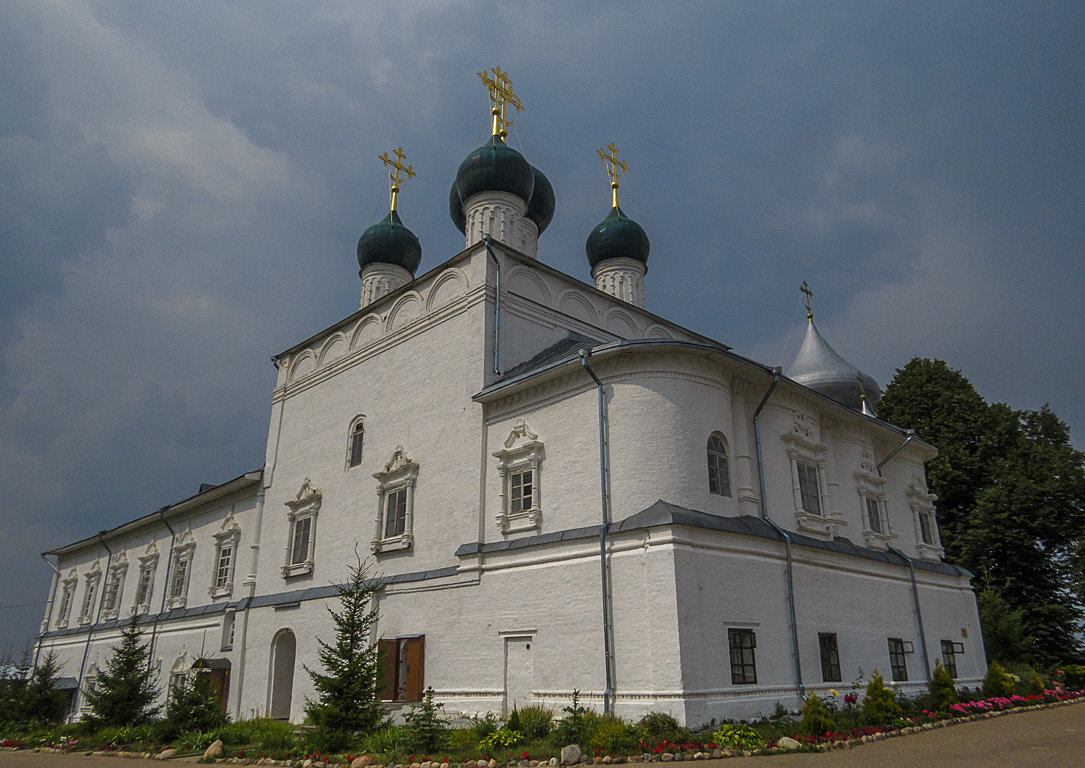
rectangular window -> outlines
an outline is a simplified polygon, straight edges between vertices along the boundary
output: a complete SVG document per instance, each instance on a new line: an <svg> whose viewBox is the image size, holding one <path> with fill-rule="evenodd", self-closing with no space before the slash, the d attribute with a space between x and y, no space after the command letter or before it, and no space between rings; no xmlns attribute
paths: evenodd
<svg viewBox="0 0 1085 768"><path fill-rule="evenodd" d="M513 472L510 477L511 491L511 506L510 513L514 514L529 510L533 507L533 469L526 469Z"/></svg>
<svg viewBox="0 0 1085 768"><path fill-rule="evenodd" d="M150 601L152 580L153 576L153 569L149 567L145 567L141 570L140 579L137 588L136 597L135 601L137 609L141 606L148 605Z"/></svg>
<svg viewBox="0 0 1085 768"><path fill-rule="evenodd" d="M821 510L819 493L818 470L816 466L796 461L802 509L808 513L821 516Z"/></svg>
<svg viewBox="0 0 1085 768"><path fill-rule="evenodd" d="M185 597L185 591L188 567L189 563L188 559L178 557L175 563L175 569L171 585L170 596L174 599L180 599Z"/></svg>
<svg viewBox="0 0 1085 768"><path fill-rule="evenodd" d="M220 549L215 581L215 588L220 589L225 587L229 581L232 561L232 546L224 546Z"/></svg>
<svg viewBox="0 0 1085 768"><path fill-rule="evenodd" d="M837 639L837 635L833 633L818 633L823 682L838 682L842 680Z"/></svg>
<svg viewBox="0 0 1085 768"><path fill-rule="evenodd" d="M408 488L401 488L390 492L386 495L386 513L384 538L390 538L401 535L405 532Z"/></svg>
<svg viewBox="0 0 1085 768"><path fill-rule="evenodd" d="M928 513L920 511L919 516L920 530L922 542L925 544L933 544L933 537L930 519Z"/></svg>
<svg viewBox="0 0 1085 768"><path fill-rule="evenodd" d="M121 581L121 572L115 570L109 576L104 589L102 607L103 611L112 611L116 608L116 604Z"/></svg>
<svg viewBox="0 0 1085 768"><path fill-rule="evenodd" d="M952 678L958 678L958 673L956 659L956 653L955 642L948 640L941 640L942 659L943 665L946 670Z"/></svg>
<svg viewBox="0 0 1085 768"><path fill-rule="evenodd" d="M75 588L69 586L64 588L62 597L58 622L62 624L68 621L74 589Z"/></svg>
<svg viewBox="0 0 1085 768"><path fill-rule="evenodd" d="M753 684L757 683L755 657L756 638L753 630L745 629L729 629L728 633L732 684Z"/></svg>
<svg viewBox="0 0 1085 768"><path fill-rule="evenodd" d="M899 638L888 638L888 643L891 671L893 681L903 682L908 680L905 652L905 645L903 640Z"/></svg>
<svg viewBox="0 0 1085 768"><path fill-rule="evenodd" d="M350 468L361 464L364 436L364 432L360 424L355 427L351 435L349 464Z"/></svg>
<svg viewBox="0 0 1085 768"><path fill-rule="evenodd" d="M85 622L90 621L95 599L97 583L96 581L88 581L86 585L86 590L80 616L80 621Z"/></svg>
<svg viewBox="0 0 1085 768"><path fill-rule="evenodd" d="M312 518L308 517L304 517L296 520L294 524L294 531L291 554L291 564L301 564L307 562L309 555L309 549Z"/></svg>
<svg viewBox="0 0 1085 768"><path fill-rule="evenodd" d="M232 649L234 642L235 616L235 611L230 611L226 612L223 618L223 622L220 649L224 652Z"/></svg>
<svg viewBox="0 0 1085 768"><path fill-rule="evenodd" d="M882 523L880 514L878 501L871 497L865 497L866 512L868 525L871 531L878 533L882 533Z"/></svg>
<svg viewBox="0 0 1085 768"><path fill-rule="evenodd" d="M424 635L421 636L380 640L378 655L380 670L378 682L379 697L386 701L421 701L424 693Z"/></svg>

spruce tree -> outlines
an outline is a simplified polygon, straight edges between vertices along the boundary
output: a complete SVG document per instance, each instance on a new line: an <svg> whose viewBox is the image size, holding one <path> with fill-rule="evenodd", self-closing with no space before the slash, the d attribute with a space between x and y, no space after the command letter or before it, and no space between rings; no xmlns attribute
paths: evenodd
<svg viewBox="0 0 1085 768"><path fill-rule="evenodd" d="M91 711L86 720L95 727L145 724L158 714L160 707L151 705L157 697L156 675L149 663L149 646L141 641L143 633L134 616L132 621L122 632L120 645L115 648L104 669L99 671L95 685L83 693Z"/></svg>
<svg viewBox="0 0 1085 768"><path fill-rule="evenodd" d="M228 721L217 694L210 685L210 676L206 674L196 674L194 679L185 678L180 684L172 690L166 713L166 727L164 731L170 738L188 732L208 732L224 726Z"/></svg>
<svg viewBox="0 0 1085 768"><path fill-rule="evenodd" d="M379 616L375 598L380 586L379 581L371 574L369 566L359 559L357 566L350 569L350 580L338 586L339 611L328 608L335 627L335 642L330 643L317 639L319 657L323 673L306 667L318 694L317 701L307 700L306 712L316 726L327 734L369 733L380 724L382 717L378 688L379 672L378 644L370 638Z"/></svg>
<svg viewBox="0 0 1085 768"><path fill-rule="evenodd" d="M23 692L21 707L22 720L39 725L46 725L61 722L67 711L67 695L57 687L57 680L59 665L55 651L49 651L36 669L32 672Z"/></svg>

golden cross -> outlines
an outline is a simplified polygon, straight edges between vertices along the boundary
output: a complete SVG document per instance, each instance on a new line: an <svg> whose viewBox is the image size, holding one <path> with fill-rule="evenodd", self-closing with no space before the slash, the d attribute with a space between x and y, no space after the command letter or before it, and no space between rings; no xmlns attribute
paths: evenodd
<svg viewBox="0 0 1085 768"><path fill-rule="evenodd" d="M612 206L618 208L618 192L619 184L618 180L622 174L629 170L627 165L623 160L618 160L617 155L620 152L612 141L606 148L610 150L609 154L605 153L603 148L597 149L597 153L603 161L608 175L611 181L612 195Z"/></svg>
<svg viewBox="0 0 1085 768"><path fill-rule="evenodd" d="M407 179L412 178L416 175L412 166L403 164L406 155L401 148L396 148L392 151L396 158L390 159L387 152L379 156L385 166L394 169L388 172L390 183L391 199L390 210L394 212L397 208L397 199L400 183Z"/></svg>
<svg viewBox="0 0 1085 768"><path fill-rule="evenodd" d="M813 295L813 291L809 287L807 281L804 280L800 289L801 293L805 294L805 301L807 312L807 317L810 322L813 317L810 299Z"/></svg>
<svg viewBox="0 0 1085 768"><path fill-rule="evenodd" d="M493 136L500 136L503 140L508 134L507 127L512 124L512 119L507 116L507 106L511 104L518 112L523 110L523 106L518 97L513 90L511 80L506 72L502 71L499 67L493 67L490 71L493 76L486 72L477 73L488 90L492 106L491 112L493 116Z"/></svg>

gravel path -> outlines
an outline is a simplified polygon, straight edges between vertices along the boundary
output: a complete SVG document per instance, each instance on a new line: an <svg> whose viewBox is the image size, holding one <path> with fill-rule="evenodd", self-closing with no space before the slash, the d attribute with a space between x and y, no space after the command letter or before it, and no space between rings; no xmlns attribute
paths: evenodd
<svg viewBox="0 0 1085 768"><path fill-rule="evenodd" d="M802 753L696 762L698 768L794 768L801 765L816 768L1016 768L1035 765L1040 768L1085 768L1085 703L1036 711L1022 712L886 740L847 749L818 754ZM161 761L141 760L44 753L2 751L0 755L0 768L117 768L163 766ZM166 763L190 762L174 760Z"/></svg>

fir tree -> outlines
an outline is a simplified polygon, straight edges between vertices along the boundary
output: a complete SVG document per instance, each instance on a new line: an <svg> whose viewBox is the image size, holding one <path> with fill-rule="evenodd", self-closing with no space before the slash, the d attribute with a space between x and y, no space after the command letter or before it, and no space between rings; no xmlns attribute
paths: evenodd
<svg viewBox="0 0 1085 768"><path fill-rule="evenodd" d="M869 725L883 726L892 724L894 720L900 718L902 714L902 710L893 692L885 686L883 679L878 671L874 670L873 676L867 686L866 693L863 703L863 713L866 720Z"/></svg>
<svg viewBox="0 0 1085 768"><path fill-rule="evenodd" d="M432 687L427 687L422 702L405 715L405 736L410 749L424 753L436 751L443 746L448 727L439 714L444 705L434 702L434 691ZM511 722L505 725L507 730L519 730L519 722L516 729L511 728Z"/></svg>
<svg viewBox="0 0 1085 768"><path fill-rule="evenodd" d="M148 722L158 714L160 707L152 705L158 694L156 687L156 675L149 663L149 646L141 642L143 633L134 616L132 621L122 632L120 646L115 647L105 669L99 671L95 685L83 693L91 711L86 720L96 726L121 726L142 724Z"/></svg>
<svg viewBox="0 0 1085 768"><path fill-rule="evenodd" d="M59 666L55 652L50 651L31 674L23 692L21 707L22 719L27 722L42 725L57 723L64 719L67 709L67 695L56 686Z"/></svg>
<svg viewBox="0 0 1085 768"><path fill-rule="evenodd" d="M228 719L222 708L218 695L211 687L209 674L196 674L194 679L186 678L172 690L166 713L166 735L170 737L189 732L204 732L211 731L226 724Z"/></svg>
<svg viewBox="0 0 1085 768"><path fill-rule="evenodd" d="M306 710L313 723L324 731L333 734L356 732L369 733L380 724L382 716L378 686L380 673L377 643L370 639L378 618L375 598L380 586L367 565L359 560L357 566L351 568L351 580L338 586L339 610L328 609L334 623L336 637L333 645L317 638L322 673L306 667L318 694L317 701L307 701Z"/></svg>
<svg viewBox="0 0 1085 768"><path fill-rule="evenodd" d="M930 705L935 711L944 713L948 711L950 706L958 702L954 680L946 669L942 666L941 661L936 659L934 671L928 685L928 689L930 700Z"/></svg>

